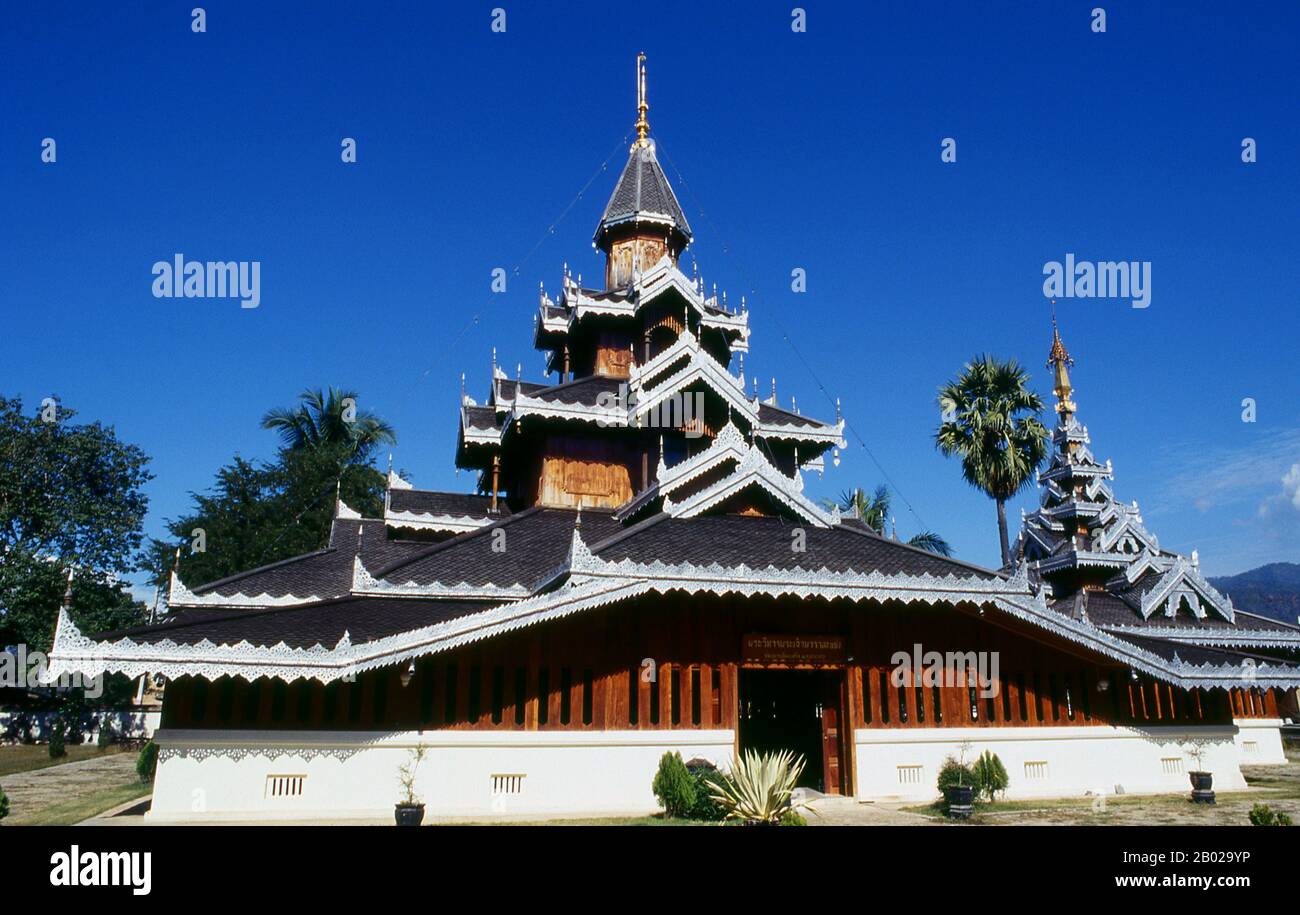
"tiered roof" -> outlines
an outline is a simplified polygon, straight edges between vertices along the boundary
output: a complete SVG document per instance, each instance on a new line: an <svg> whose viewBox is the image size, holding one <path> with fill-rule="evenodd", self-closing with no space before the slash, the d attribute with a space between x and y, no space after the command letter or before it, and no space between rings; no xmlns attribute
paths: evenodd
<svg viewBox="0 0 1300 915"><path fill-rule="evenodd" d="M1200 573L1197 552L1189 557L1161 548L1157 537L1145 528L1137 503L1119 502L1112 489L1114 474L1111 462L1101 463L1092 453L1088 430L1078 420L1068 368L1074 364L1062 341L1054 320L1048 367L1053 369L1058 420L1053 436L1053 449L1048 468L1040 473L1041 507L1025 516L1017 550L1032 579L1048 585L1054 610L1082 619L1088 619L1113 634L1137 634L1184 643L1265 647L1300 647L1300 628L1240 611Z"/></svg>
<svg viewBox="0 0 1300 915"><path fill-rule="evenodd" d="M657 159L654 142L643 136L633 146L629 158L602 215L594 237L598 247L613 228L630 223L648 223L664 227L680 236L683 246L691 240L692 235L688 222L668 181Z"/></svg>
<svg viewBox="0 0 1300 915"><path fill-rule="evenodd" d="M870 606L892 603L977 607L1030 625L1179 686L1294 686L1300 676L1295 664L1251 655L1248 676L1240 653L1175 642L1162 630L1129 635L1049 605L1026 578L1007 576L900 544L854 524L804 528L805 551L790 550L792 524L783 518L719 515L677 519L663 511L628 527L605 511L535 508L434 546L424 545L372 570L361 551L353 556L354 579L350 592L288 605L191 607L175 610L162 624L86 637L62 610L48 675L71 671L182 676L335 680L364 670L394 665L553 619L654 595L695 594L841 599ZM336 582L335 571L320 570L319 584L308 583L307 590L324 591ZM506 531L507 553L494 552L494 530Z"/></svg>

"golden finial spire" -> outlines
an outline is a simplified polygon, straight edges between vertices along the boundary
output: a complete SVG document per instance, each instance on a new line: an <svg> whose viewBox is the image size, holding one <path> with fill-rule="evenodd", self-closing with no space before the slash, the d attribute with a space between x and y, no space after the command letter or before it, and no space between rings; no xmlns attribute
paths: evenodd
<svg viewBox="0 0 1300 915"><path fill-rule="evenodd" d="M65 611L71 609L73 584L74 576L74 568L70 566L67 575L65 592L63 598L62 607Z"/></svg>
<svg viewBox="0 0 1300 915"><path fill-rule="evenodd" d="M1073 389L1068 374L1068 367L1073 365L1074 361L1066 349L1060 336L1053 307L1052 319L1053 333L1053 341L1046 366L1054 369L1054 386L1053 391L1058 401L1056 408L1058 413L1075 413L1076 405L1069 399Z"/></svg>
<svg viewBox="0 0 1300 915"><path fill-rule="evenodd" d="M637 57L638 119L634 125L637 132L637 145L646 146L649 142L647 138L650 126L646 117L648 110L648 105L646 93L646 75L645 64L646 56L644 52L640 52Z"/></svg>

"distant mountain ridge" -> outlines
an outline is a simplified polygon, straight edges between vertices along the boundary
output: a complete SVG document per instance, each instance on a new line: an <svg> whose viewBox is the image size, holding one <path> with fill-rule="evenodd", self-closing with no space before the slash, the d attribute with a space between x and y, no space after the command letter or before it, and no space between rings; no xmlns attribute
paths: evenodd
<svg viewBox="0 0 1300 915"><path fill-rule="evenodd" d="M1269 563L1237 575L1209 578L1210 584L1230 596L1237 609L1289 623L1295 625L1300 614L1300 564L1287 562Z"/></svg>

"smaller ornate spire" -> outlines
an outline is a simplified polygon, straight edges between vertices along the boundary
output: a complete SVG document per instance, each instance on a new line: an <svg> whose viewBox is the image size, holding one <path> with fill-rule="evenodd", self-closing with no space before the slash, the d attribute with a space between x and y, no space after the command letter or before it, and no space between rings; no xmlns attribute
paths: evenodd
<svg viewBox="0 0 1300 915"><path fill-rule="evenodd" d="M1061 414L1073 414L1077 407L1070 398L1073 389L1068 374L1068 367L1073 365L1074 361L1066 349L1060 336L1053 307L1052 321L1053 341L1046 367L1054 368L1054 386L1053 390L1058 402L1055 410Z"/></svg>

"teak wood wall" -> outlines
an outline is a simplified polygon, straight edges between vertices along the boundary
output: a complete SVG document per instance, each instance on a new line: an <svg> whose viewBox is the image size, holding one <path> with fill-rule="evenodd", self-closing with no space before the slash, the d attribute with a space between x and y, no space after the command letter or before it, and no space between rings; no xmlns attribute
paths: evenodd
<svg viewBox="0 0 1300 915"><path fill-rule="evenodd" d="M665 730L737 727L741 639L744 633L841 634L846 643L844 720L859 728L1227 723L1234 717L1277 717L1277 698L1271 690L1180 690L1035 639L1030 634L1002 629L961 610L909 606L669 595L589 612L418 661L409 685L402 686L398 667L362 673L353 682L319 683L224 678L213 683L183 677L167 685L164 707L165 727L281 729ZM999 651L999 696L972 700L970 687L894 688L888 681L895 651L911 652L915 642L925 651ZM646 675L645 659L653 661L653 680Z"/></svg>

